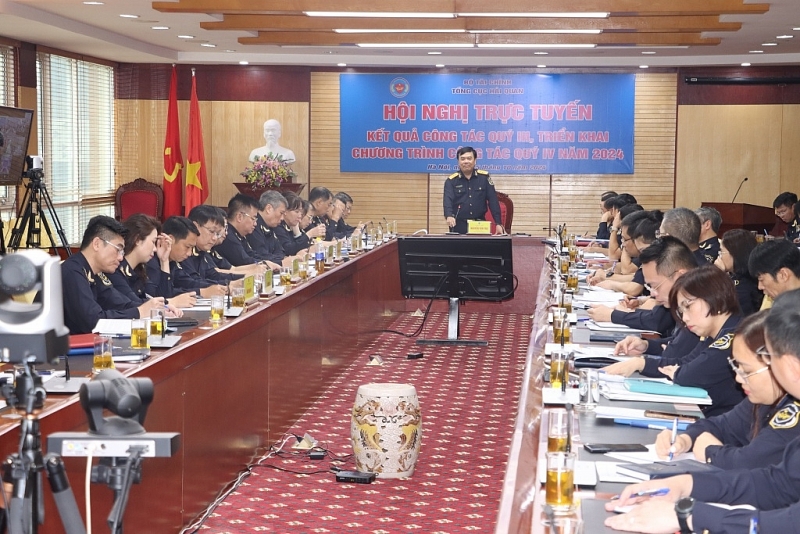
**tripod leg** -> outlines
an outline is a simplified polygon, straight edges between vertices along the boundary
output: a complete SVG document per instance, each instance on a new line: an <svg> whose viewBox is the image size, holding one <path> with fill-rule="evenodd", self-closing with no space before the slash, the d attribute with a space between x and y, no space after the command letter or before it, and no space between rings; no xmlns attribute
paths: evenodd
<svg viewBox="0 0 800 534"><path fill-rule="evenodd" d="M64 464L60 456L54 453L50 453L45 456L44 460L48 475L48 479L63 527L66 534L86 534L85 528L66 474Z"/></svg>
<svg viewBox="0 0 800 534"><path fill-rule="evenodd" d="M6 461L4 465L5 479L13 483L13 488L8 513L8 534L26 534L25 521L26 514L25 505L25 497L27 478L27 473L22 461L18 455L12 455Z"/></svg>
<svg viewBox="0 0 800 534"><path fill-rule="evenodd" d="M15 251L19 249L22 235L23 235L28 224L30 216L30 193L29 184L27 184L25 194L17 216L14 228L12 230L9 246L10 249Z"/></svg>
<svg viewBox="0 0 800 534"><path fill-rule="evenodd" d="M71 256L71 252L67 238L63 227L58 216L46 187L42 183L41 188L41 193L45 203L48 212L52 220L57 233L61 240L61 245L67 256ZM46 220L43 215L43 219L48 236L55 249L57 245L51 233Z"/></svg>

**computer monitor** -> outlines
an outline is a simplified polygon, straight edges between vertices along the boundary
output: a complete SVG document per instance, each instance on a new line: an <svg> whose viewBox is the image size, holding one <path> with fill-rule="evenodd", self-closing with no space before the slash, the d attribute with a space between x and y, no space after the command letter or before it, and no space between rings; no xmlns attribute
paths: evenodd
<svg viewBox="0 0 800 534"><path fill-rule="evenodd" d="M33 110L0 106L0 185L16 185L21 181L27 153L33 117Z"/></svg>
<svg viewBox="0 0 800 534"><path fill-rule="evenodd" d="M401 290L404 298L439 299L449 299L448 339L420 339L417 344L452 344L487 345L485 340L467 340L459 338L459 303L463 300L492 301L499 302L512 298L515 290L515 278L513 274L512 241L511 236L402 236L398 237Z"/></svg>
<svg viewBox="0 0 800 534"><path fill-rule="evenodd" d="M403 296L407 298L441 299L456 298L462 300L503 301L513 297L514 289L512 250L512 238L508 236L402 236L398 237L401 286Z"/></svg>

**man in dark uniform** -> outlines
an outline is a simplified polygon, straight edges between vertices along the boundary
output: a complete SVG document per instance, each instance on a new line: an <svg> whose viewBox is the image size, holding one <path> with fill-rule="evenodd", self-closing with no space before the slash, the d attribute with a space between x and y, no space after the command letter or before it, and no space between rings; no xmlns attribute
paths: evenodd
<svg viewBox="0 0 800 534"><path fill-rule="evenodd" d="M224 218L215 207L207 205L198 205L191 210L188 217L194 224L199 232L194 249L191 255L181 262L184 274L193 279L208 282L208 285L215 284L226 285L231 281L241 279L245 274L224 273L217 270L217 259L224 261L221 257L214 258L209 250L216 245L217 240L223 233ZM228 263L226 269L231 268Z"/></svg>
<svg viewBox="0 0 800 534"><path fill-rule="evenodd" d="M473 147L462 147L456 152L460 171L453 174L444 182L444 215L451 231L463 234L467 233L469 220L485 220L485 214L487 210L487 203L493 217L497 223L496 232L502 234L504 230L500 223L501 219L501 212L494 185L487 171L475 169L477 153Z"/></svg>
<svg viewBox="0 0 800 534"><path fill-rule="evenodd" d="M156 308L164 308L164 298L150 299L143 303L132 301L116 289L106 275L114 272L123 258L125 227L119 222L108 216L95 216L89 222L81 244L81 250L64 261L61 266L64 315L64 321L71 334L90 333L101 318L116 319L131 319L149 316L150 310Z"/></svg>
<svg viewBox="0 0 800 534"><path fill-rule="evenodd" d="M333 202L333 196L328 188L317 186L310 191L308 200L310 205L311 222L302 230L307 233L312 229L321 225L325 228L325 241L331 241L335 238L336 224L331 221L328 214Z"/></svg>
<svg viewBox="0 0 800 534"><path fill-rule="evenodd" d="M237 194L229 201L227 217L228 221L228 230L224 241L216 246L215 250L233 266L251 265L267 260L256 252L245 238L255 230L258 217L258 202L254 199L245 195ZM272 269L280 268L280 265L267 261L267 265Z"/></svg>
<svg viewBox="0 0 800 534"><path fill-rule="evenodd" d="M246 236L246 240L257 254L264 259L280 266L286 256L281 243L274 231L282 220L287 207L287 201L279 191L266 191L260 196L258 218L254 231Z"/></svg>
<svg viewBox="0 0 800 534"><path fill-rule="evenodd" d="M722 223L722 218L719 212L714 208L705 206L698 208L695 212L699 217L701 224L701 229L699 247L702 250L707 262L713 264L719 254L720 246L720 241L718 235L719 229Z"/></svg>

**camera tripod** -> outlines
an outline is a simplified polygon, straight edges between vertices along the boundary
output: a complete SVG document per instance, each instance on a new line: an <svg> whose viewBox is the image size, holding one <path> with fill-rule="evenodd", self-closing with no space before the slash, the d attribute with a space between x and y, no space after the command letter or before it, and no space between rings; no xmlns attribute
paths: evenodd
<svg viewBox="0 0 800 534"><path fill-rule="evenodd" d="M62 225L55 210L51 199L43 180L43 174L40 169L31 169L26 174L29 180L25 185L26 189L15 224L12 230L8 248L16 252L20 247L22 238L27 228L27 236L25 248L41 248L41 231L43 226L53 249L59 248L53 236L47 217L48 212L54 224L55 229L61 242L61 247L68 257L72 254ZM47 213L42 211L43 205Z"/></svg>
<svg viewBox="0 0 800 534"><path fill-rule="evenodd" d="M18 452L10 455L2 465L3 481L14 484L7 514L7 530L9 534L35 534L44 520L44 508L42 478L42 472L47 469L48 479L65 534L85 534L83 523L66 476L64 465L59 455L52 453L42 456L40 427L37 412L43 407L45 395L41 379L29 363L25 361L23 369L16 378L14 385L6 384L2 385L2 394L12 408L21 408L25 411L20 422L20 446Z"/></svg>

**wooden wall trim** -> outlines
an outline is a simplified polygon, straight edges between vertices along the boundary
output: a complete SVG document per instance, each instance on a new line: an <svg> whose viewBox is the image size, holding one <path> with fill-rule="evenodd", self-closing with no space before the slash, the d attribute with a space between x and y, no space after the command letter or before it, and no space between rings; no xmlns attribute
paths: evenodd
<svg viewBox="0 0 800 534"><path fill-rule="evenodd" d="M177 65L178 79L178 100L189 100L191 89L191 69L195 68L197 81L198 100L262 102L310 102L310 70L306 67L247 66L231 65L182 65ZM117 70L116 79L116 98L120 100L168 100L169 83L171 72L171 64L121 64Z"/></svg>
<svg viewBox="0 0 800 534"><path fill-rule="evenodd" d="M678 105L743 105L800 104L800 84L732 85L715 84L711 85L692 85L685 82L686 77L716 77L724 79L741 78L750 78L755 79L800 77L800 66L779 67L770 67L683 68L678 70Z"/></svg>

